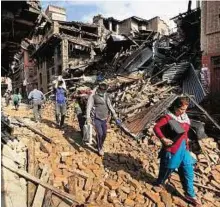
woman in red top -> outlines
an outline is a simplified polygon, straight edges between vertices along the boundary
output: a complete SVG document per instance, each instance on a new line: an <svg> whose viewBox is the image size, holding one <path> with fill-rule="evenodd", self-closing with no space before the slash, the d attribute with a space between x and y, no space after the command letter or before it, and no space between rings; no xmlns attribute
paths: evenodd
<svg viewBox="0 0 220 207"><path fill-rule="evenodd" d="M195 161L191 156L189 152L188 139L188 133L190 126L190 121L186 113L185 113L190 101L185 97L178 97L173 103L165 115L160 118L157 122L154 128L155 133L160 139L163 145L162 149L160 153L160 159L161 157L160 164L159 175L157 181L157 185L163 185L172 172L176 169L178 169L179 176L184 189L186 194L186 199L197 206L200 204L196 201L195 197L194 186L193 188L194 174L193 165ZM165 134L163 129L167 126L170 119L177 121L184 131L184 133L181 133L177 140L175 142L165 136L170 133Z"/></svg>

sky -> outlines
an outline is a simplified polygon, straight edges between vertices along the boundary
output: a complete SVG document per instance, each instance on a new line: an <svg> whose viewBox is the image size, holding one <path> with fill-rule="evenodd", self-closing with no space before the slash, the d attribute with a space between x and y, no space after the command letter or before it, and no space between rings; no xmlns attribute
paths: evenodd
<svg viewBox="0 0 220 207"><path fill-rule="evenodd" d="M82 0L72 1L68 0L68 1L63 0L61 1L41 1L42 8L46 9L48 5L54 5L66 8L67 16L67 21L75 21L92 22L92 17L98 14L102 14L105 17L113 17L119 20L122 20L131 16L137 16L146 19L150 19L156 16L160 17L164 20L172 27L175 25L169 21L169 19L179 14L187 11L188 5L188 0L136 0L128 1L124 0L118 1L107 1L103 0L95 1L91 0L83 1ZM192 0L192 9L196 7L196 0Z"/></svg>

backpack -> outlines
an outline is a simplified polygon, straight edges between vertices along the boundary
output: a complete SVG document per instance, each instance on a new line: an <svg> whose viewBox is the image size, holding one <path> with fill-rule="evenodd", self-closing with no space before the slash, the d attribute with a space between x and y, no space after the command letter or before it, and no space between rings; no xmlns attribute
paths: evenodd
<svg viewBox="0 0 220 207"><path fill-rule="evenodd" d="M65 90L62 88L57 88L56 91L56 102L59 104L64 104L66 99L65 96Z"/></svg>

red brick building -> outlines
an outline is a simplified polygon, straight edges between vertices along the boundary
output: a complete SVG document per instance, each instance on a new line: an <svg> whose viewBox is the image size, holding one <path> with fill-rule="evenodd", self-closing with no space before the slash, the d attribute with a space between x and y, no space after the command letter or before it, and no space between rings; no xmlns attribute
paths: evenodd
<svg viewBox="0 0 220 207"><path fill-rule="evenodd" d="M210 90L211 94L220 93L220 1L202 1L201 4L201 49L203 52L202 63L204 67L208 67L210 74Z"/></svg>

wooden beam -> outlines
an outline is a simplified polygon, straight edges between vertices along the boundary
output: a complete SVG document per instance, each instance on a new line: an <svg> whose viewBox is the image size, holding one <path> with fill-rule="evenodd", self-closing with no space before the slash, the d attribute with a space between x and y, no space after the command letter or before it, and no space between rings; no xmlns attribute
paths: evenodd
<svg viewBox="0 0 220 207"><path fill-rule="evenodd" d="M220 190L213 188L208 186L202 185L199 183L194 182L194 185L198 187L204 188L205 189L210 190L217 193L220 193Z"/></svg>
<svg viewBox="0 0 220 207"><path fill-rule="evenodd" d="M16 117L15 118L16 120L21 123L26 127L35 133L39 135L46 141L50 143L52 143L52 140L48 137L39 131L35 129L26 123L21 120L20 118Z"/></svg>
<svg viewBox="0 0 220 207"><path fill-rule="evenodd" d="M195 101L194 98L193 98L188 94L186 93L185 95L200 109L207 117L216 127L216 128L220 130L220 126L218 124L208 113L208 112Z"/></svg>
<svg viewBox="0 0 220 207"><path fill-rule="evenodd" d="M80 203L76 198L74 195L71 195L58 189L53 186L46 183L45 183L39 179L31 175L25 171L23 170L17 169L12 167L7 163L3 160L2 161L1 165L12 172L17 174L27 179L48 189L52 191L52 192L60 197L66 198L66 199L71 201L76 204L78 204Z"/></svg>
<svg viewBox="0 0 220 207"><path fill-rule="evenodd" d="M52 191L50 190L46 190L46 193L43 205L42 207L46 207L51 206L52 196Z"/></svg>
<svg viewBox="0 0 220 207"><path fill-rule="evenodd" d="M43 203L45 193L46 189L43 187L39 185L37 189L37 192L36 192L32 207L41 207ZM45 165L42 172L41 177L41 181L47 183L49 178L49 170L47 166Z"/></svg>
<svg viewBox="0 0 220 207"><path fill-rule="evenodd" d="M35 139L30 139L28 145L28 154L27 152L28 161L27 159L28 165L28 173L34 176L35 174L35 169L36 165L35 164ZM30 181L28 181L28 183L27 187L28 191L27 193L28 193L27 197L28 201L28 206L31 206L32 202L33 202L34 196L36 189L36 185Z"/></svg>
<svg viewBox="0 0 220 207"><path fill-rule="evenodd" d="M19 23L33 27L35 24L32 22L22 19L15 19L15 22Z"/></svg>

